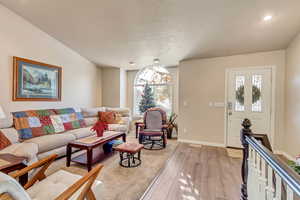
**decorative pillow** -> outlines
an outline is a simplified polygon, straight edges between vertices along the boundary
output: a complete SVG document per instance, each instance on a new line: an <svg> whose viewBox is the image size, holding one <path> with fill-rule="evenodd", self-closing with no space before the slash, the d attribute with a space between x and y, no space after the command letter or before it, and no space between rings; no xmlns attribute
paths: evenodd
<svg viewBox="0 0 300 200"><path fill-rule="evenodd" d="M113 124L120 124L124 123L122 119L122 115L117 113L115 115L115 123Z"/></svg>
<svg viewBox="0 0 300 200"><path fill-rule="evenodd" d="M61 119L65 130L71 130L75 129L82 128L86 127L86 125L82 114L80 109L68 108L64 108L66 109L54 109L55 113L59 115Z"/></svg>
<svg viewBox="0 0 300 200"><path fill-rule="evenodd" d="M0 150L4 149L5 148L10 145L11 145L11 143L4 134L0 131Z"/></svg>
<svg viewBox="0 0 300 200"><path fill-rule="evenodd" d="M103 122L106 122L108 124L115 124L116 120L116 113L112 111L108 112L99 112L99 120Z"/></svg>

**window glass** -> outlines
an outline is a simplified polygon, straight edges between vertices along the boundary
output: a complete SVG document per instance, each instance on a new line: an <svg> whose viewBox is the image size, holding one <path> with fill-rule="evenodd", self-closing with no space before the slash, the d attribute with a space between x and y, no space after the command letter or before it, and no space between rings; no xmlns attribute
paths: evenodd
<svg viewBox="0 0 300 200"><path fill-rule="evenodd" d="M236 76L235 87L236 98L235 101L235 111L244 111L245 109L244 102L245 104L244 100L245 102L244 96L245 80L245 76Z"/></svg>
<svg viewBox="0 0 300 200"><path fill-rule="evenodd" d="M152 90L153 96L156 106L161 108L167 112L169 115L172 111L172 106L173 88L173 84L172 77L168 70L166 68L159 66L152 66L144 68L138 72L135 79L134 90L134 113L135 115L139 115L144 114L140 112L139 106L143 96L144 89L146 84L150 85L149 86Z"/></svg>
<svg viewBox="0 0 300 200"><path fill-rule="evenodd" d="M252 78L252 111L255 112L261 112L262 110L262 101L261 97L262 79L262 75L253 75Z"/></svg>

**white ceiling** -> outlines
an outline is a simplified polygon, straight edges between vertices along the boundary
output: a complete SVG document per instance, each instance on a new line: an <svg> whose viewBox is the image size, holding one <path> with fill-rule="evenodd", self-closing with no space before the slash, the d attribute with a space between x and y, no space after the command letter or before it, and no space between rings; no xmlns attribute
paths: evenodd
<svg viewBox="0 0 300 200"><path fill-rule="evenodd" d="M3 5L14 11L44 31L73 49L91 61L102 66L112 66L129 68L129 62L134 60L139 68L152 63L153 58L160 58L162 64L169 66L177 65L179 61L184 59L223 56L237 54L281 49L286 47L300 29L300 0L0 0ZM273 15L273 20L266 22L261 19L268 14Z"/></svg>

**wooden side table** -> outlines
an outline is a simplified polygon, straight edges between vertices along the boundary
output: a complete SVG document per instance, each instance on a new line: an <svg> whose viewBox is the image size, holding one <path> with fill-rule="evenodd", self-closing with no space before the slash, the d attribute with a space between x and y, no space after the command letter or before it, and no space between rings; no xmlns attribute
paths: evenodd
<svg viewBox="0 0 300 200"><path fill-rule="evenodd" d="M27 159L25 157L21 157L10 154L0 154L0 160L3 160L4 163L5 161L4 165L0 165L0 171L7 174L17 170L20 170L28 166L23 162ZM28 179L28 175L27 173L19 177L19 181L22 186L23 186L27 183Z"/></svg>

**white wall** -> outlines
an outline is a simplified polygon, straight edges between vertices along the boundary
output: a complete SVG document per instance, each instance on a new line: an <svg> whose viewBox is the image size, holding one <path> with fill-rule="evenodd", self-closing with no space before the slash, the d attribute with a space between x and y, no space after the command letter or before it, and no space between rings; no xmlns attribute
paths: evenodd
<svg viewBox="0 0 300 200"><path fill-rule="evenodd" d="M126 107L127 97L127 73L125 69L120 69L120 107Z"/></svg>
<svg viewBox="0 0 300 200"><path fill-rule="evenodd" d="M102 105L108 107L120 107L120 68L109 67L105 67L101 69L102 77L101 79L102 83Z"/></svg>
<svg viewBox="0 0 300 200"><path fill-rule="evenodd" d="M6 113L19 110L46 108L69 107L91 107L101 104L101 92L98 78L100 73L97 67L86 59L45 33L22 18L1 5L0 6L0 25L1 23L0 35L0 104L4 109ZM17 56L63 67L62 86L62 102L12 102L13 56Z"/></svg>
<svg viewBox="0 0 300 200"><path fill-rule="evenodd" d="M209 107L209 102L225 102L225 72L227 68L236 68L256 66L276 66L276 94L275 133L275 143L276 149L280 149L282 142L282 135L284 135L284 89L285 67L285 50L277 51L240 55L207 59L199 59L182 61L179 66L179 139L220 145L224 145L224 130L225 126L224 121L224 108ZM184 101L188 102L186 106L183 105ZM184 131L186 128L186 134Z"/></svg>
<svg viewBox="0 0 300 200"><path fill-rule="evenodd" d="M286 123L286 133L284 137L285 145L283 151L294 158L295 156L300 154L300 96L300 92L299 94L300 88L300 33L291 43L288 48L286 52L286 113L285 117Z"/></svg>

